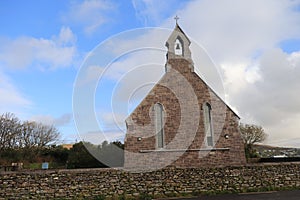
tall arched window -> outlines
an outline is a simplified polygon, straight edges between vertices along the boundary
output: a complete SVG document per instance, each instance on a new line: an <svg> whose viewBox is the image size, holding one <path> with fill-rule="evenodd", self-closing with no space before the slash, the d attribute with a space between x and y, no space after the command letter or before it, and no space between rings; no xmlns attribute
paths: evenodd
<svg viewBox="0 0 300 200"><path fill-rule="evenodd" d="M179 55L183 56L183 45L180 39L177 38L175 42L174 50L175 54L175 55Z"/></svg>
<svg viewBox="0 0 300 200"><path fill-rule="evenodd" d="M164 146L164 128L163 130L164 120L163 122L164 115L163 106L161 104L157 103L156 103L154 107L155 115L155 123L157 143L157 148L163 148Z"/></svg>
<svg viewBox="0 0 300 200"><path fill-rule="evenodd" d="M211 105L209 103L205 103L203 106L204 116L204 123L205 131L206 141L208 146L213 146L213 129L212 122L211 109Z"/></svg>

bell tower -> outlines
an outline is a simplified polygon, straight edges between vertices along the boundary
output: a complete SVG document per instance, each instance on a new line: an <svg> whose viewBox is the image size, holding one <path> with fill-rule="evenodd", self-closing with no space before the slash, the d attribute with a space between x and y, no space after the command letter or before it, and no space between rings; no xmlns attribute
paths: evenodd
<svg viewBox="0 0 300 200"><path fill-rule="evenodd" d="M189 47L191 43L191 42L187 36L185 34L178 24L178 19L180 19L176 16L174 19L176 20L176 24L174 29L170 36L169 37L165 45L166 46L168 51L166 57L167 55L167 65L168 65L168 61L172 59L184 59L188 61L189 61L191 70L193 73L194 69L193 62L191 56L191 52ZM166 66L166 71L168 71L168 66Z"/></svg>

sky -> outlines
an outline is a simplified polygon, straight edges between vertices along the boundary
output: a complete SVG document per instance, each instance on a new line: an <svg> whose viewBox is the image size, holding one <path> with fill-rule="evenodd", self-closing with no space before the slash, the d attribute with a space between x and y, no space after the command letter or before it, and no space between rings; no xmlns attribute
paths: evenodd
<svg viewBox="0 0 300 200"><path fill-rule="evenodd" d="M170 0L164 1L152 0L112 1L98 0L75 0L65 1L57 0L29 1L2 0L0 4L0 84L0 113L12 112L22 120L32 120L55 125L61 132L61 143L70 143L82 139L82 132L89 136L98 134L97 125L106 135L108 140L122 139L124 136L125 118L161 77L164 71L165 57L165 42L175 25L174 16L180 16L178 23L192 41L192 57L195 62L200 57L200 61L195 63L196 71L218 92L222 93L214 83L221 80L224 91L224 99L239 115L243 123L252 123L262 126L269 136L265 143L272 145L300 147L300 54L300 0L252 0L194 0L190 1ZM92 102L88 109L95 115L97 124L91 124L85 115L79 123L75 111L85 109L80 103L85 102L87 98ZM206 73L209 67L200 63L208 57L211 59L218 74L217 78ZM197 45L204 49L207 55L204 59L196 51ZM134 51L133 49L149 46L152 48ZM134 88L141 84L143 88ZM98 78L105 73L102 80ZM81 131L80 126L86 126Z"/></svg>

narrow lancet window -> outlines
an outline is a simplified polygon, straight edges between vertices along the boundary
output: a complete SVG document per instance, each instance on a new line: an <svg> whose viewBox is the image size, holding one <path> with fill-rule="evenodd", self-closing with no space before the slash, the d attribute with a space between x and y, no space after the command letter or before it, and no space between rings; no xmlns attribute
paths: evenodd
<svg viewBox="0 0 300 200"><path fill-rule="evenodd" d="M206 103L203 105L204 117L204 121L205 133L207 145L212 147L213 145L213 128L212 123L211 108L210 104Z"/></svg>
<svg viewBox="0 0 300 200"><path fill-rule="evenodd" d="M164 115L163 106L161 104L157 103L154 107L155 113L155 123L157 143L157 148L163 148L164 146L164 128L163 130L164 123L163 119Z"/></svg>

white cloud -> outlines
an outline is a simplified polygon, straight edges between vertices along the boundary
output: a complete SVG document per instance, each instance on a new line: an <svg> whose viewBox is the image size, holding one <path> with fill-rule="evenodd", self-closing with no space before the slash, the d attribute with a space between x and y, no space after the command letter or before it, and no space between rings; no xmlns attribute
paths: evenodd
<svg viewBox="0 0 300 200"><path fill-rule="evenodd" d="M70 123L71 119L72 119L72 115L70 114L65 114L61 116L57 118L56 118L50 115L36 115L31 117L30 120L42 123L46 125L53 125L57 127L63 126L69 123Z"/></svg>
<svg viewBox="0 0 300 200"><path fill-rule="evenodd" d="M236 67L236 69L228 67L224 69L226 77L225 87L230 89L227 90L228 96L228 100L238 109L241 116L244 121L250 121L262 125L270 135L268 141L270 143L276 143L277 140L298 137L299 133L299 125L298 121L300 121L300 81L299 77L300 75L300 57L294 56L299 54L299 52L295 52L291 54L284 53L282 50L277 48L266 51L258 60L258 65L256 66L259 70L259 74L260 78L253 81L247 81L247 70L242 67Z"/></svg>
<svg viewBox="0 0 300 200"><path fill-rule="evenodd" d="M102 142L106 141L110 142L117 141L123 141L124 139L125 134L123 132L119 131L106 131L105 133L94 131L96 132L88 132L80 135L80 139L86 142L90 142L94 144L102 144Z"/></svg>
<svg viewBox="0 0 300 200"><path fill-rule="evenodd" d="M288 58L288 60L290 63L292 67L300 66L300 50L299 52L295 52L291 53L291 54Z"/></svg>
<svg viewBox="0 0 300 200"><path fill-rule="evenodd" d="M250 1L232 0L227 1L213 0L204 0L200 1L192 1L179 11L174 11L174 15L161 24L169 28L169 24L174 23L173 16L178 13L180 17L179 23L189 37L203 45L217 65L221 70L228 102L236 108L241 115L242 119L247 122L260 124L268 131L269 137L268 143L273 144L279 144L277 141L284 139L298 138L300 126L299 125L300 107L299 98L300 84L299 79L300 73L300 51L287 54L278 48L279 44L286 40L295 39L300 39L300 13L298 8L300 4L299 0L294 1L288 0L277 1L267 0L263 1L259 0ZM152 1L133 1L138 17L147 23L148 20L155 19L158 15L157 10ZM202 65L197 67L201 69L207 67ZM195 61L195 55L192 50L192 55ZM131 84L124 84L125 87Z"/></svg>
<svg viewBox="0 0 300 200"><path fill-rule="evenodd" d="M182 8L190 1L174 0L163 1L161 0L131 0L133 6L135 10L135 14L137 19L145 26L154 26L161 25L161 23L165 18L170 16L174 17L178 13L174 13L178 8Z"/></svg>
<svg viewBox="0 0 300 200"><path fill-rule="evenodd" d="M54 69L64 67L69 67L74 61L76 53L76 48L75 44L76 38L70 29L66 27L62 27L59 36L55 36L51 39L38 38L28 37L20 37L16 39L10 40L3 40L0 49L0 63L7 67L17 69L23 69L32 66L38 67L42 70L50 69Z"/></svg>
<svg viewBox="0 0 300 200"><path fill-rule="evenodd" d="M96 65L90 65L83 69L82 68L84 74L81 78L80 76L78 82L79 85L83 85L91 83L93 83L97 82L104 70L104 68L100 66Z"/></svg>
<svg viewBox="0 0 300 200"><path fill-rule="evenodd" d="M99 115L99 121L101 129L101 131L99 130L95 130L84 132L79 135L80 139L86 141L90 142L94 144L100 144L105 140L110 142L117 141L115 140L123 141L125 136L125 130L124 132L125 124L125 120L126 116L122 114L118 113L108 112L101 112Z"/></svg>
<svg viewBox="0 0 300 200"><path fill-rule="evenodd" d="M95 67L96 65L83 65L83 71L86 75L79 78L84 79L91 76L97 78L101 70L102 75L98 85L104 84L107 79L112 80L117 82L115 88L114 94L118 99L127 100L129 99L130 95L141 89L141 86L146 86L142 89L148 92L151 88L149 85L157 82L161 78L164 73L165 68L167 48L165 47L165 43L172 31L167 29L149 29L139 29L123 33L111 39L94 50L89 58L89 62L101 63L101 66L107 66L103 69ZM213 63L201 47L194 44L192 48L196 50L192 54L198 58L193 60L197 64L205 66L207 68L194 69L198 72L205 75L206 80L212 84L210 85L219 86L211 81L210 82L211 77L219 76L213 67ZM93 69L100 71L97 74ZM93 80L91 77L87 79ZM120 92L122 93L115 94L115 93Z"/></svg>
<svg viewBox="0 0 300 200"><path fill-rule="evenodd" d="M277 144L284 139L298 138L299 133L300 109L299 93L300 51L287 54L277 47L282 41L295 38L300 38L300 13L295 8L300 2L287 0L277 1L266 0L242 1L226 1L205 0L201 1L192 1L183 9L179 13L181 18L179 23L190 38L204 46L217 65L221 67L227 99L230 104L237 109L244 122L256 123L263 126L269 135L268 143ZM156 82L162 74L164 62L164 52L155 52L152 56L150 51L144 52L129 53L121 59L115 61L104 74L107 78L118 81L114 93L115 99L111 103L116 114L125 116L124 105L119 101L130 101L135 92L139 90L138 86L142 83ZM151 34L145 32L144 37L135 37L133 41L129 39L111 44L110 48L117 57L129 46L133 49L141 47L153 47L159 42L158 46L162 49L167 37L162 40L163 34ZM210 66L205 63L195 62L196 67L208 82L214 82L216 77L212 76L207 78L210 74L208 69ZM153 66L153 63L161 64L159 72L152 68L152 73L144 65ZM105 124L111 125L111 116L101 116ZM146 88L138 95L139 99L150 90ZM192 57L196 62L198 54L192 50ZM144 11L151 13L154 8L150 6ZM170 24L171 18L162 24ZM152 35L158 40L153 41ZM124 120L118 120L124 125ZM96 76L90 75L91 79Z"/></svg>
<svg viewBox="0 0 300 200"><path fill-rule="evenodd" d="M18 117L24 110L24 109L29 108L32 104L32 102L28 99L17 89L9 78L4 74L0 71L0 113L4 113L9 112L15 113Z"/></svg>
<svg viewBox="0 0 300 200"><path fill-rule="evenodd" d="M61 29L58 37L54 36L54 41L59 44L63 46L67 44L75 44L77 39L76 37L72 31L69 27L62 27Z"/></svg>
<svg viewBox="0 0 300 200"><path fill-rule="evenodd" d="M267 127L267 130L270 134L270 138L268 138L268 142L270 142L273 144L283 146L299 147L300 143L299 133L299 128L300 114L294 114L292 115L283 119L279 120L277 124L275 123L270 126Z"/></svg>
<svg viewBox="0 0 300 200"><path fill-rule="evenodd" d="M151 0L132 0L132 4L134 8L136 13L136 17L146 26L154 22L155 24L159 22L160 22L162 14L163 14L171 4L176 2L174 1L169 1Z"/></svg>
<svg viewBox="0 0 300 200"><path fill-rule="evenodd" d="M126 117L127 117L126 114L116 113L110 112L107 112L100 114L99 119L100 119L100 123L105 131L119 130L120 128L120 132L124 127L124 125Z"/></svg>
<svg viewBox="0 0 300 200"><path fill-rule="evenodd" d="M267 142L271 144L279 144L277 141L286 141L280 143L286 145L293 138L298 138L300 126L298 125L300 112L299 94L300 86L299 78L300 64L300 51L287 54L277 47L282 41L293 39L300 39L300 12L297 8L300 4L300 0L294 1L287 0L279 1L268 0L264 1L257 0L251 1L229 0L231 1L204 0L202 1L192 1L185 7L178 12L180 18L179 23L187 34L193 39L197 41L204 46L216 64L221 67L227 101L236 109L241 116L244 122L255 123L263 126L267 131L270 136ZM163 25L170 24L173 18L169 18ZM200 68L206 66L196 66Z"/></svg>
<svg viewBox="0 0 300 200"><path fill-rule="evenodd" d="M223 61L239 62L254 56L261 51L275 46L283 40L296 37L299 38L300 26L300 14L295 8L300 1L289 1L291 0L276 1L268 0L264 1L256 0L252 1L238 0L223 1L215 0L205 0L201 1L194 1L181 11L181 18L180 23L188 34L198 41L203 44L213 58L218 61L225 62Z"/></svg>
<svg viewBox="0 0 300 200"><path fill-rule="evenodd" d="M102 0L83 0L85 1L81 2L76 1L71 4L70 10L63 16L63 20L75 26L79 26L83 27L85 34L90 35L96 31L100 26L109 21L109 19L105 16L106 12L112 12L115 7L113 4L108 1Z"/></svg>

